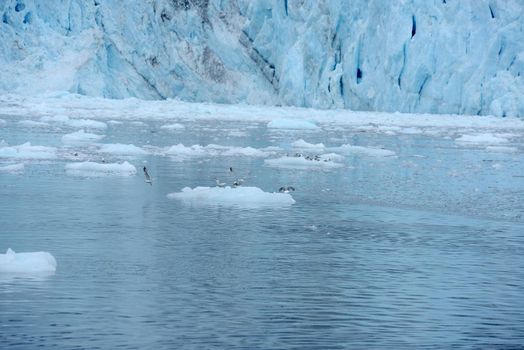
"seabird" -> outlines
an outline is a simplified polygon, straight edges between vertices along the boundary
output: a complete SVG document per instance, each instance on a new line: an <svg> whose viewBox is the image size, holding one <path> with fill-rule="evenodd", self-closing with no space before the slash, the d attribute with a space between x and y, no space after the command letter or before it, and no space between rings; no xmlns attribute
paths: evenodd
<svg viewBox="0 0 524 350"><path fill-rule="evenodd" d="M244 181L243 179L237 179L233 182L233 186L236 187L241 185Z"/></svg>
<svg viewBox="0 0 524 350"><path fill-rule="evenodd" d="M152 181L150 175L149 175L146 167L144 165L143 170L145 178L145 182L150 184L151 185L152 185Z"/></svg>
<svg viewBox="0 0 524 350"><path fill-rule="evenodd" d="M288 187L280 187L279 190L280 193L287 193L295 191L295 188L291 186L286 186Z"/></svg>
<svg viewBox="0 0 524 350"><path fill-rule="evenodd" d="M225 187L226 185L226 184L221 182L217 179L215 179L216 185L219 187Z"/></svg>

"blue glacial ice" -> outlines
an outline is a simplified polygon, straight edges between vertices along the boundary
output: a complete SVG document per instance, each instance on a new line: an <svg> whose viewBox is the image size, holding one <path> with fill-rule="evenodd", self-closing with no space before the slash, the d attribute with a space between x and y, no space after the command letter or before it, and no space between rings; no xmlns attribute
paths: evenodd
<svg viewBox="0 0 524 350"><path fill-rule="evenodd" d="M1 67L0 92L30 94L65 91L92 96L115 98L137 97L147 99L179 98L184 100L232 103L275 104L323 108L434 113L489 114L500 116L524 116L524 43L522 39L524 4L519 0L441 1L404 1L386 4L383 0L342 2L325 0L315 1L268 0L106 1L66 0L62 1L6 0L0 3L0 63Z"/></svg>

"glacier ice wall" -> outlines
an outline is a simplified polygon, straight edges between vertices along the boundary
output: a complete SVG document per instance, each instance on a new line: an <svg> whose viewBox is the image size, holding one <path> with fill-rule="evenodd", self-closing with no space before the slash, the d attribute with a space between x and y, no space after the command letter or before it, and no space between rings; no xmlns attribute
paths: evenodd
<svg viewBox="0 0 524 350"><path fill-rule="evenodd" d="M85 0L0 0L0 65L0 91L33 94L48 91L65 90L82 94L114 98L135 97L154 99L177 97L188 101L239 102L366 110L524 116L524 3L520 0L357 0L353 1L311 0L151 0L147 1Z"/></svg>

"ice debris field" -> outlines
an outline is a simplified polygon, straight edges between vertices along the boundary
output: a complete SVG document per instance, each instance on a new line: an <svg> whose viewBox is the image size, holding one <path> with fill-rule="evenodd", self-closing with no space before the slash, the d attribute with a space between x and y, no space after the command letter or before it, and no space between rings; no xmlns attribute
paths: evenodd
<svg viewBox="0 0 524 350"><path fill-rule="evenodd" d="M98 181L101 186L132 186L143 191L158 191L173 205L224 207L246 210L273 210L311 201L320 193L328 200L410 207L433 211L485 217L523 222L524 120L516 118L359 112L344 110L322 110L288 107L269 107L188 103L172 100L161 101L109 100L63 93L38 97L0 96L0 175L3 187L26 177L52 177L65 184L80 186L86 182ZM36 272L55 269L57 263L49 253L15 253L11 250L0 256L0 272ZM145 183L144 166L149 173L151 186Z"/></svg>

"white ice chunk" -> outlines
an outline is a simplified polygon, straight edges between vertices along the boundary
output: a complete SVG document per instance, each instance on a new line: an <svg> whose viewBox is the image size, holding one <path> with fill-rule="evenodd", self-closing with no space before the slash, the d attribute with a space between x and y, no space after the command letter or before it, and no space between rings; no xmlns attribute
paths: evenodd
<svg viewBox="0 0 524 350"><path fill-rule="evenodd" d="M390 150L378 148L359 146L352 145L348 144L344 144L337 147L330 147L329 150L346 154L352 154L368 156L379 157L390 157L395 155L395 152Z"/></svg>
<svg viewBox="0 0 524 350"><path fill-rule="evenodd" d="M173 123L171 124L166 124L161 126L161 129L168 130L181 130L185 129L185 126L179 123Z"/></svg>
<svg viewBox="0 0 524 350"><path fill-rule="evenodd" d="M30 142L28 142L23 144L14 146L4 146L0 145L0 158L21 159L56 159L56 148L52 147L40 146L32 146Z"/></svg>
<svg viewBox="0 0 524 350"><path fill-rule="evenodd" d="M89 133L87 133L83 130L79 130L79 131L67 134L63 136L62 137L62 142L65 144L83 144L95 142L100 140L106 136L102 135L95 134Z"/></svg>
<svg viewBox="0 0 524 350"><path fill-rule="evenodd" d="M507 135L496 134L490 133L481 133L479 134L467 135L463 135L456 139L455 141L459 143L465 144L484 145L482 144L491 145L505 143L509 142Z"/></svg>
<svg viewBox="0 0 524 350"><path fill-rule="evenodd" d="M107 124L106 123L89 119L72 119L67 116L61 115L55 116L47 116L40 118L40 122L47 122L45 123L51 122L72 127L76 128L97 129L101 129L103 130L107 128Z"/></svg>
<svg viewBox="0 0 524 350"><path fill-rule="evenodd" d="M206 146L196 145L187 147L182 144L178 144L170 147L164 153L175 158L176 159L184 160L192 158L211 156L236 156L259 157L265 157L275 152L270 149L260 149L249 147L221 146L223 145L210 144Z"/></svg>
<svg viewBox="0 0 524 350"><path fill-rule="evenodd" d="M219 205L245 207L267 207L288 206L296 203L291 195L286 193L275 193L265 192L256 187L240 187L232 188L228 186L223 188L219 187L197 187L193 189L188 187L183 188L181 192L171 193L167 195L168 198L183 201L195 205Z"/></svg>
<svg viewBox="0 0 524 350"><path fill-rule="evenodd" d="M23 172L25 167L23 163L19 163L15 164L12 164L4 166L0 166L0 172L7 173L19 173Z"/></svg>
<svg viewBox="0 0 524 350"><path fill-rule="evenodd" d="M320 128L314 123L310 121L298 119L289 119L283 118L281 119L275 119L268 123L266 127L273 129L282 129L303 130L316 130Z"/></svg>
<svg viewBox="0 0 524 350"><path fill-rule="evenodd" d="M92 162L86 161L88 162L83 162L67 164L65 168L68 175L79 176L131 176L136 174L136 168L131 164L126 161L122 163L100 163Z"/></svg>
<svg viewBox="0 0 524 350"><path fill-rule="evenodd" d="M315 169L319 170L326 169L339 168L344 165L333 161L328 158L322 157L318 160L313 159L311 160L307 159L304 157L293 157L285 156L279 158L273 159L269 159L265 160L265 165L272 167L288 169Z"/></svg>
<svg viewBox="0 0 524 350"><path fill-rule="evenodd" d="M309 143L302 139L299 139L291 144L293 148L302 150L319 152L319 153L324 151L325 147L323 143L319 143L315 144Z"/></svg>
<svg viewBox="0 0 524 350"><path fill-rule="evenodd" d="M24 127L49 127L50 125L48 123L40 121L28 120L21 120L17 123L21 126Z"/></svg>
<svg viewBox="0 0 524 350"><path fill-rule="evenodd" d="M0 273L38 273L55 272L57 264L55 259L49 252L36 252L16 253L9 248L5 254L0 254Z"/></svg>
<svg viewBox="0 0 524 350"><path fill-rule="evenodd" d="M121 155L132 156L146 155L147 153L145 150L139 147L132 144L101 144L99 151L102 153Z"/></svg>

